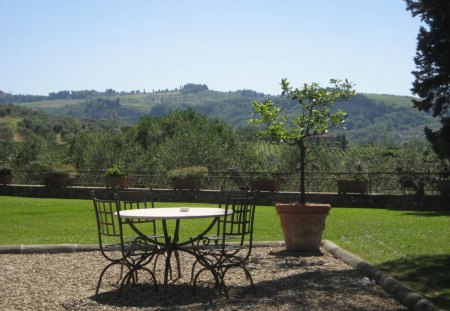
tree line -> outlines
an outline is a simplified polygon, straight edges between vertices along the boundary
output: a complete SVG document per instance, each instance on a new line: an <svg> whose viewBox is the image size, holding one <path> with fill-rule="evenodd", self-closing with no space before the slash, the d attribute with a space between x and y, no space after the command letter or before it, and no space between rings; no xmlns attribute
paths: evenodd
<svg viewBox="0 0 450 311"><path fill-rule="evenodd" d="M261 140L256 137L257 130L250 125L236 128L219 119L209 117L190 108L172 112L158 117L144 116L136 124L127 124L114 117L101 121L63 116L56 116L14 105L0 105L0 167L8 167L14 169L42 169L61 166L70 167L75 170L103 170L115 165L127 171L146 171L151 172L166 171L176 168L199 165L205 166L212 171L224 171L232 167L242 171L279 172L297 172L299 168L298 152L289 147L274 143L269 140ZM330 135L311 143L308 155L308 171L322 172L395 171L399 169L406 171L437 171L442 169L442 164L426 142L401 145L387 138L374 145L364 147L350 144L344 135Z"/></svg>

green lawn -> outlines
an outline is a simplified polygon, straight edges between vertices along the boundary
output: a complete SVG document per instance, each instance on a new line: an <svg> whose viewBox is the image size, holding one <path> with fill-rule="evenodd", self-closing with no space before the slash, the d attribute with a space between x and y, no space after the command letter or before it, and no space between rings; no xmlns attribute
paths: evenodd
<svg viewBox="0 0 450 311"><path fill-rule="evenodd" d="M98 243L95 216L92 201L88 200L60 199L45 199L10 197L0 197L0 244L48 244L67 243L90 244ZM262 241L279 240L283 238L278 218L272 206L259 206L256 215L256 240ZM192 236L207 224L211 220L186 220L181 223L180 234L184 237ZM208 204L190 203L156 203L155 207L176 206L213 206Z"/></svg>
<svg viewBox="0 0 450 311"><path fill-rule="evenodd" d="M333 208L327 220L327 224L324 237L375 265L388 271L394 277L429 297L437 304L450 310L450 212L397 211L385 209L345 208ZM32 244L73 243L86 244L97 243L95 216L91 200L21 198L17 197L0 197L0 244ZM277 241L283 239L279 221L274 208L270 206L258 206L255 221L255 241ZM208 220L186 220L181 223L181 232L184 237L193 236ZM156 207L188 205L203 206L212 206L207 204L189 203L156 203Z"/></svg>
<svg viewBox="0 0 450 311"><path fill-rule="evenodd" d="M435 303L441 307L450 310L450 213L423 211L397 211L384 209L336 208L331 213L327 220L327 226L324 238L328 239L382 269L388 271L390 275L417 291L427 296Z"/></svg>

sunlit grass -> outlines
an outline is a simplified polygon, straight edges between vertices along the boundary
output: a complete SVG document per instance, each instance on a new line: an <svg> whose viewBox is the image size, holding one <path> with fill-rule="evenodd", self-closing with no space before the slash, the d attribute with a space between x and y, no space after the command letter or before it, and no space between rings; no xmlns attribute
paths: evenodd
<svg viewBox="0 0 450 311"><path fill-rule="evenodd" d="M376 264L401 257L416 255L426 255L433 254L437 255L450 254L450 213L427 212L417 211L398 211L383 209L351 208L333 208L327 220L327 228L324 237L337 243L345 249L350 249L355 253L363 257L369 258L372 263Z"/></svg>
<svg viewBox="0 0 450 311"><path fill-rule="evenodd" d="M0 197L0 244L49 244L66 243L89 244L97 243L96 223L92 200L27 198L11 197ZM265 206L257 206L255 237L258 241L283 240L278 218L273 207ZM181 238L187 238L200 232L212 220L204 219L182 221L180 230ZM202 207L215 207L211 204L189 203L156 203L156 207L198 206ZM173 229L174 221L169 221L169 229Z"/></svg>
<svg viewBox="0 0 450 311"><path fill-rule="evenodd" d="M327 220L326 238L384 270L388 271L390 275L417 291L423 293L439 306L450 310L450 212L418 211L397 211L384 209L342 208L334 208Z"/></svg>

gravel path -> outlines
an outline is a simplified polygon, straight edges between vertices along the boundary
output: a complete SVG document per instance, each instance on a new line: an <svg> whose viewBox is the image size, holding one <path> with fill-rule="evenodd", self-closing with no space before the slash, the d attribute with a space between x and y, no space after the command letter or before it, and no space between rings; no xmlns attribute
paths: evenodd
<svg viewBox="0 0 450 311"><path fill-rule="evenodd" d="M341 261L328 254L287 253L280 247L262 247L254 249L249 265L256 287L256 295L251 293L244 275L238 269L227 281L230 296L228 300L223 295L207 284L199 287L197 295L193 297L190 282L189 268L193 259L188 255L181 254L183 276L165 290L161 285L157 291L142 279L140 284L125 288L123 296L118 299L115 284L119 274L118 269L106 275L99 295L95 297L95 289L99 274L107 262L98 251L88 252L53 254L31 254L27 255L7 254L0 255L1 270L0 275L0 310L279 310L408 310L380 287L364 279L362 275ZM162 260L158 261L157 272L158 282L162 282Z"/></svg>

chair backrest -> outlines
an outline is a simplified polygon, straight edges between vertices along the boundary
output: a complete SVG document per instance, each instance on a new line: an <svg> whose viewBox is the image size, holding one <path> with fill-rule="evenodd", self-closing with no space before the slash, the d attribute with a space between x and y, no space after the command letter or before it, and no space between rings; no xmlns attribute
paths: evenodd
<svg viewBox="0 0 450 311"><path fill-rule="evenodd" d="M119 191L116 195L118 207L122 210L140 209L147 208L154 208L154 202L152 196L148 195L149 193L145 191ZM150 231L150 234L156 234L156 223L154 220L144 219L128 219L128 221L135 224L142 223L150 223L152 231Z"/></svg>
<svg viewBox="0 0 450 311"><path fill-rule="evenodd" d="M251 192L250 193L248 189L246 190L227 190L222 187L221 188L219 192L218 203L218 207L222 209L222 205L226 205L226 203L230 197L241 198L255 197L256 199L256 193Z"/></svg>
<svg viewBox="0 0 450 311"><path fill-rule="evenodd" d="M103 236L120 237L120 231L118 218L115 214L117 210L116 200L104 199L99 199L94 196L93 198L94 208L96 213L97 225L99 235Z"/></svg>
<svg viewBox="0 0 450 311"><path fill-rule="evenodd" d="M120 209L115 198L101 199L97 198L95 193L92 193L93 203L96 216L97 224L97 231L98 235L99 247L102 253L106 258L110 260L115 260L105 252L108 249L110 249L111 245L121 246L123 242L122 230L119 217L115 213L121 210Z"/></svg>
<svg viewBox="0 0 450 311"><path fill-rule="evenodd" d="M254 197L238 198L227 198L226 211L227 216L220 220L220 225L222 232L224 244L226 242L228 235L239 239L240 244L249 243L250 247L252 245L253 235L254 217L256 205L256 201ZM231 215L227 212L231 210Z"/></svg>
<svg viewBox="0 0 450 311"><path fill-rule="evenodd" d="M117 191L117 198L120 204L121 210L139 209L144 208L154 208L154 202L152 197L145 191Z"/></svg>

